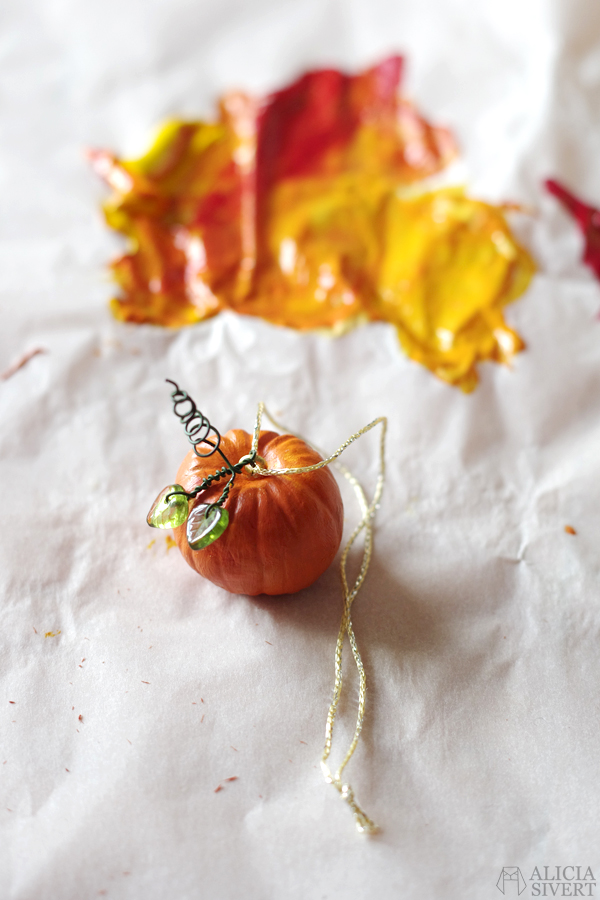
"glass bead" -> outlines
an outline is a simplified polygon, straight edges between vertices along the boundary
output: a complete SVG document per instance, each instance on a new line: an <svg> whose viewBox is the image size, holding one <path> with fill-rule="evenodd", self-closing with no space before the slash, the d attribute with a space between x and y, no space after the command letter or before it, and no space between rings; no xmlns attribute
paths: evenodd
<svg viewBox="0 0 600 900"><path fill-rule="evenodd" d="M205 548L219 538L228 526L229 518L228 511L222 507L213 506L206 517L206 512L210 504L200 503L192 509L188 519L186 533L189 546L194 550L199 550Z"/></svg>
<svg viewBox="0 0 600 900"><path fill-rule="evenodd" d="M153 503L146 520L151 527L164 528L174 528L186 522L189 512L189 502L181 485L173 484L164 488ZM171 492L170 499L166 499Z"/></svg>

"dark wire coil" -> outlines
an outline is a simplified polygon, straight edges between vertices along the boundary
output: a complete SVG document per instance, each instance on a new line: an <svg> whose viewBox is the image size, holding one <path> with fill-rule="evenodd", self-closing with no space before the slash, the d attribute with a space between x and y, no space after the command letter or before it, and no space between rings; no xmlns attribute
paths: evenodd
<svg viewBox="0 0 600 900"><path fill-rule="evenodd" d="M220 433L198 409L195 403L185 390L180 389L176 382L166 378L166 381L174 386L174 390L171 395L173 402L173 411L183 424L189 441L192 445L197 456L203 458L209 457L219 449L221 438ZM197 447L203 444L207 445L210 449L206 452L200 452Z"/></svg>
<svg viewBox="0 0 600 900"><path fill-rule="evenodd" d="M205 516L215 507L222 507L228 497L236 475L240 473L245 466L254 464L256 449L232 464L220 448L221 434L197 408L192 398L171 379L165 379L175 388L172 393L173 411L184 425L186 434L198 457L206 458L218 453L222 458L225 465L208 475L190 493L176 489L165 497L166 502L175 494L184 494L189 500L193 500L202 492L223 478L230 476L220 496L215 502L208 505ZM205 453L199 452L198 445L207 444L211 449Z"/></svg>

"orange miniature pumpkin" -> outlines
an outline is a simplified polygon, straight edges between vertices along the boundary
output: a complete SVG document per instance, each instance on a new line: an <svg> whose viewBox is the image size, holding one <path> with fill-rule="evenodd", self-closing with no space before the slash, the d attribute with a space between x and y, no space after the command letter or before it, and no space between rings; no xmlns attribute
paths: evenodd
<svg viewBox="0 0 600 900"><path fill-rule="evenodd" d="M188 543L185 524L174 529L176 541L183 556L190 566L207 579L232 593L277 595L296 592L312 584L332 563L341 541L343 525L343 505L338 485L327 466L312 472L292 475L266 476L254 474L247 468L237 475L226 503L230 523L218 540L201 550L192 550ZM319 454L298 438L262 430L259 437L257 461L262 468L275 469L310 466L322 460ZM215 457L200 458L190 450L180 467L175 481L190 493L205 477L215 471ZM220 447L233 465L251 451L252 436L242 430L231 430L222 438ZM201 494L193 505L214 502L222 493L222 486L215 485Z"/></svg>

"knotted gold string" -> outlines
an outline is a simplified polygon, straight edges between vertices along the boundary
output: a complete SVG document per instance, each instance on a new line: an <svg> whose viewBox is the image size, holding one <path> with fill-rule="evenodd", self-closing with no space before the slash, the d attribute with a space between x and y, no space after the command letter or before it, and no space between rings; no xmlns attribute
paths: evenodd
<svg viewBox="0 0 600 900"><path fill-rule="evenodd" d="M335 650L335 677L333 697L327 716L325 745L321 761L321 768L326 781L332 784L351 808L359 832L374 833L379 829L357 803L351 785L342 782L341 775L355 751L363 725L366 697L366 675L356 641L351 619L351 606L363 583L367 573L372 553L373 535L373 519L383 491L385 472L385 442L387 427L387 417L379 417L348 438L332 455L318 463L305 467L274 469L262 468L256 464L251 467L253 472L265 476L306 473L323 467L335 461L348 446L377 425L381 424L379 473L372 501L369 505L364 490L354 475L341 463L334 464L353 487L362 513L361 520L352 533L343 550L340 563L340 569L344 599L344 607ZM359 676L359 700L355 730L349 749L334 775L326 762L331 754L334 722L342 690L342 654L345 633L347 634ZM365 534L363 556L359 572L351 590L348 584L346 566L349 553L355 541L364 529ZM263 412L276 427L301 439L305 439L282 426L267 410L263 402L258 407L252 446L253 453L257 450Z"/></svg>

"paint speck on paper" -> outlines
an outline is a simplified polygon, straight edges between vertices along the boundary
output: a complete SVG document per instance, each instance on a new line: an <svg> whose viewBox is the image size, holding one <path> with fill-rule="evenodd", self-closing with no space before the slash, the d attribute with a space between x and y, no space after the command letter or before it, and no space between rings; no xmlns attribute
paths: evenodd
<svg viewBox="0 0 600 900"><path fill-rule="evenodd" d="M22 356L7 368L0 376L0 380L7 380L13 376L18 371L22 368L33 358L37 355L47 352L43 347L36 347L26 352Z"/></svg>

